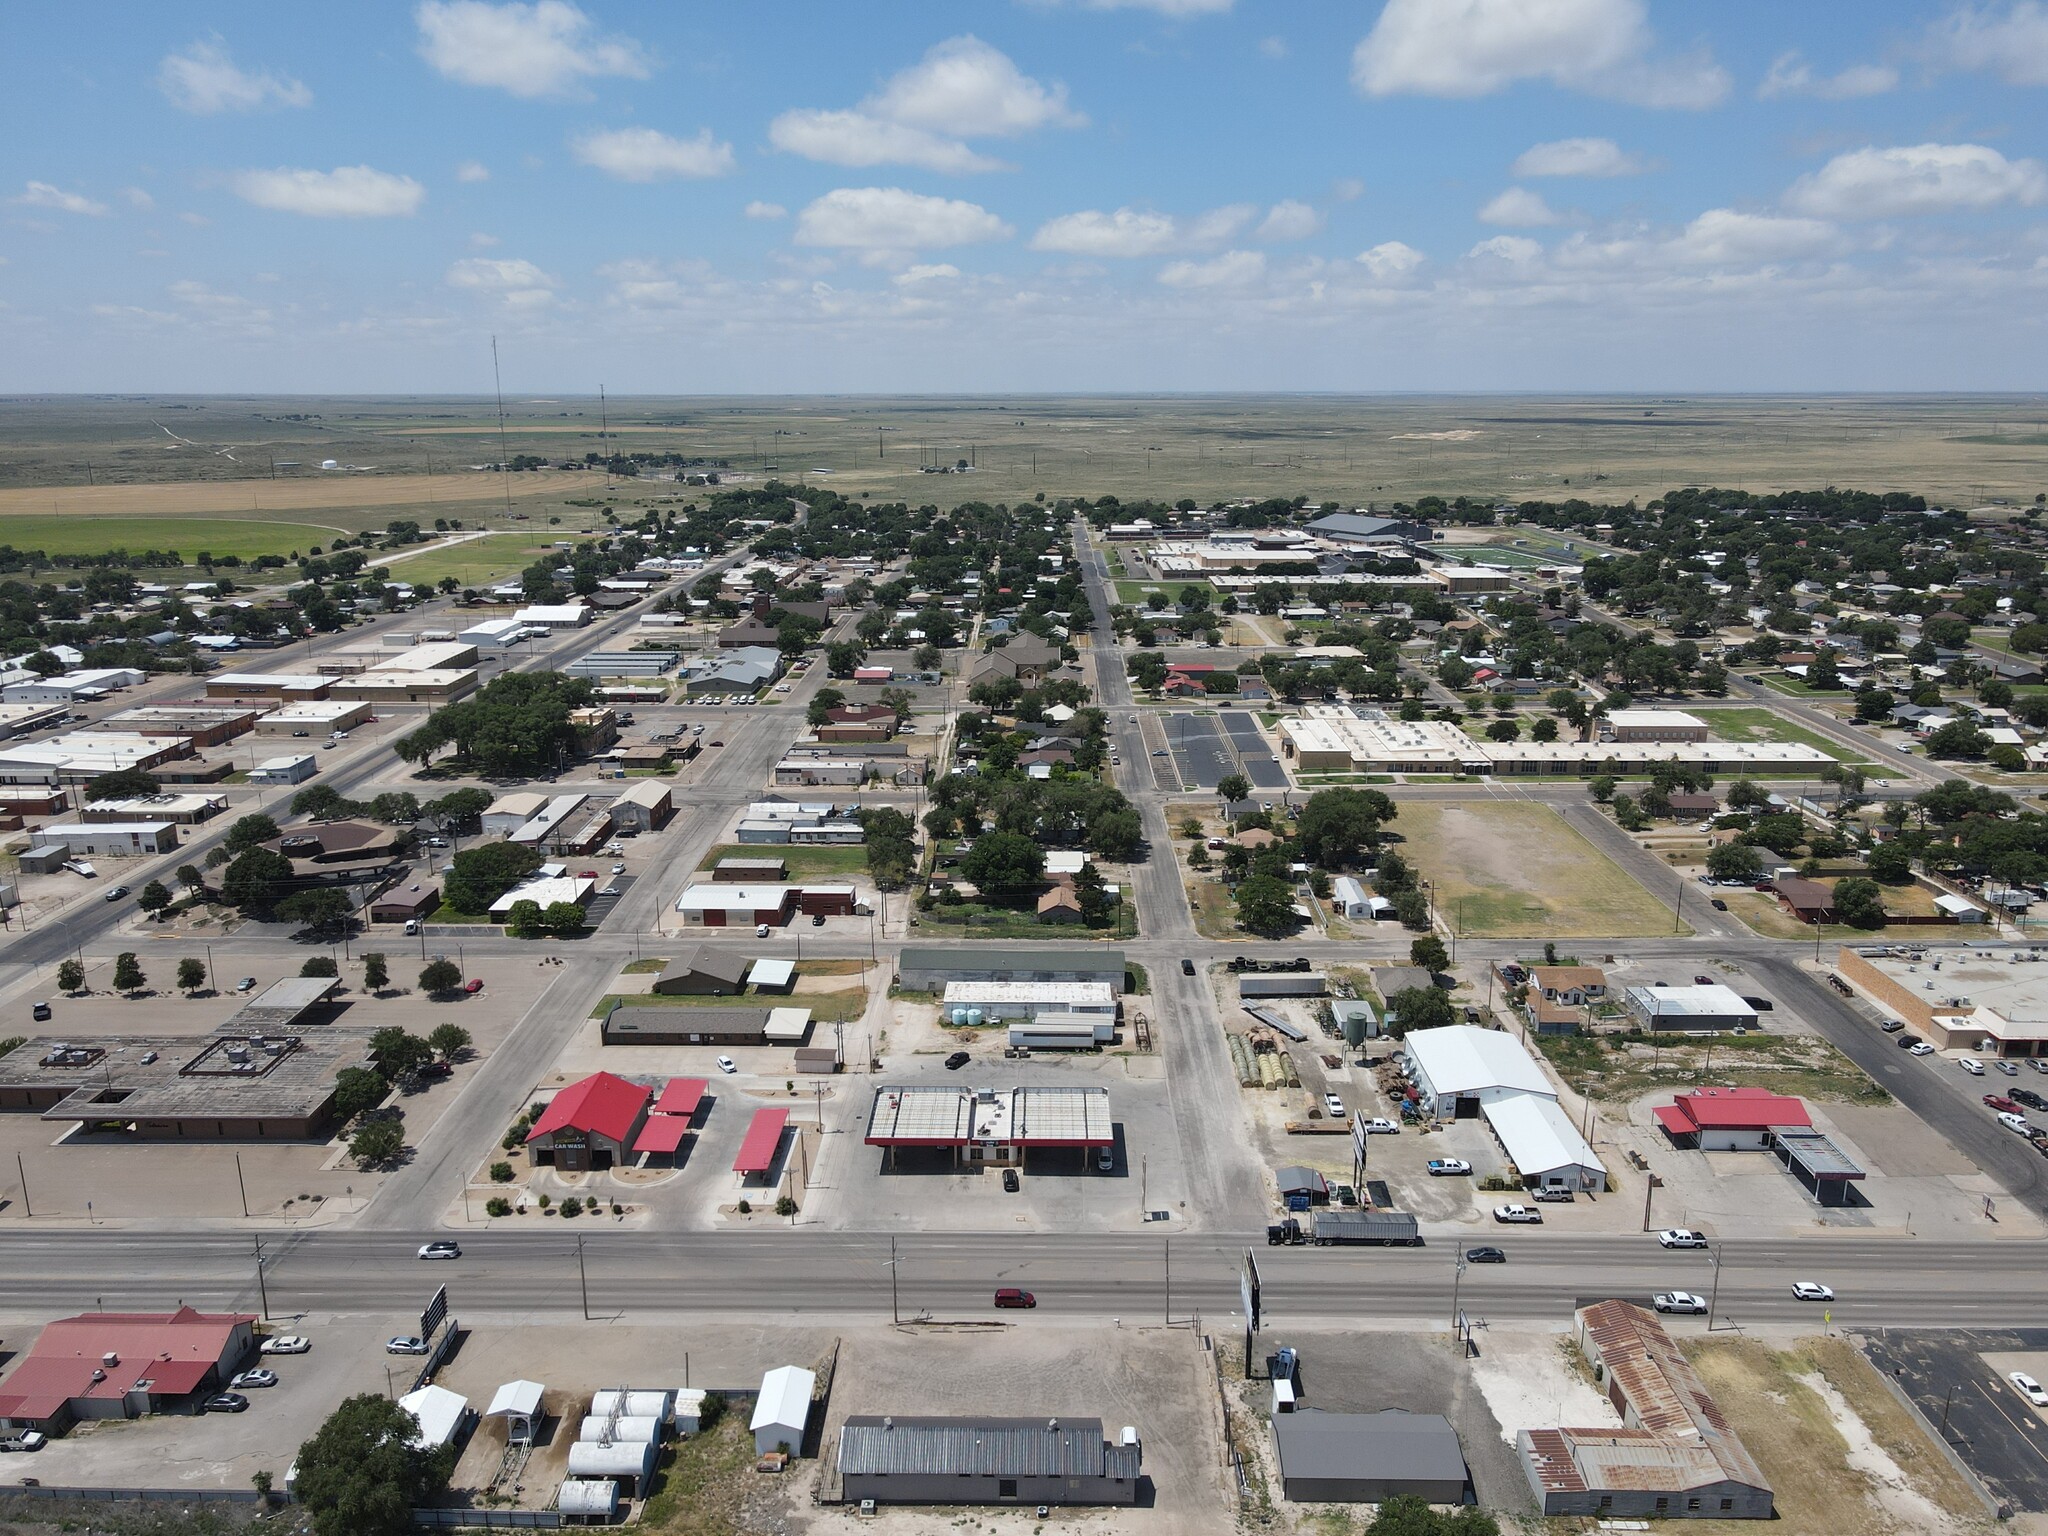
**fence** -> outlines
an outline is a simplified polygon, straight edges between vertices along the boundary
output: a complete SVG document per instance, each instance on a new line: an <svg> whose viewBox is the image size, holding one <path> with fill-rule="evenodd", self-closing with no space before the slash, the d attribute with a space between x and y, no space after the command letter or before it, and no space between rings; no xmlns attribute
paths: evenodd
<svg viewBox="0 0 2048 1536"><path fill-rule="evenodd" d="M411 1512L414 1526L421 1529L561 1529L564 1522L559 1511L551 1510L436 1508L416 1508Z"/></svg>
<svg viewBox="0 0 2048 1536"><path fill-rule="evenodd" d="M0 1488L0 1503L12 1500L35 1500L105 1504L135 1503L140 1504L178 1502L186 1505L216 1503L243 1505L266 1503L266 1498L252 1489L161 1489L87 1488L23 1485ZM274 1495L268 1502L282 1503L288 1501L281 1495Z"/></svg>

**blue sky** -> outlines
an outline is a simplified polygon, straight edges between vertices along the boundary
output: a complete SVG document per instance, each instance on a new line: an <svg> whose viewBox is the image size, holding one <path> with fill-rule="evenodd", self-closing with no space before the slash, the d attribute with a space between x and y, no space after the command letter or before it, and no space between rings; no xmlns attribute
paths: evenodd
<svg viewBox="0 0 2048 1536"><path fill-rule="evenodd" d="M0 116L0 390L475 392L489 388L489 337L500 336L508 389L678 393L862 391L2037 390L2048 274L2048 2L1677 5L1647 0L1392 0L1360 6L1220 0L983 0L970 4L363 3L345 6L196 3L17 7Z"/></svg>

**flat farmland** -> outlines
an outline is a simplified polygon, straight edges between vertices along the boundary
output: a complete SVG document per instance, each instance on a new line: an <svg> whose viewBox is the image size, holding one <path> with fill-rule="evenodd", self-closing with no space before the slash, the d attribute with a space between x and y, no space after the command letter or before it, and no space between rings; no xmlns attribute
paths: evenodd
<svg viewBox="0 0 2048 1536"><path fill-rule="evenodd" d="M267 476L234 479L0 488L0 521L22 514L52 514L69 517L114 515L174 517L208 514L422 506L500 501L506 491L498 476L483 473L378 475L315 471L315 477L273 479ZM548 472L510 476L514 501L537 495L575 495L602 485L602 474Z"/></svg>
<svg viewBox="0 0 2048 1536"><path fill-rule="evenodd" d="M338 524L209 517L164 516L0 514L0 543L24 551L39 551L50 556L97 554L118 550L175 552L189 565L201 551L217 556L233 555L246 560L266 554L284 555L324 545L336 535L352 531Z"/></svg>
<svg viewBox="0 0 2048 1536"><path fill-rule="evenodd" d="M376 563L390 566L393 578L417 585L432 585L449 576L465 587L478 586L520 571L551 546L551 535L560 535L560 528L524 533L493 533L412 555L399 554L380 558Z"/></svg>
<svg viewBox="0 0 2048 1536"><path fill-rule="evenodd" d="M1396 828L1406 839L1400 851L1433 882L1437 911L1463 935L1478 937L1628 937L1672 934L1672 915L1620 867L1610 861L1548 806L1534 803L1402 801Z"/></svg>

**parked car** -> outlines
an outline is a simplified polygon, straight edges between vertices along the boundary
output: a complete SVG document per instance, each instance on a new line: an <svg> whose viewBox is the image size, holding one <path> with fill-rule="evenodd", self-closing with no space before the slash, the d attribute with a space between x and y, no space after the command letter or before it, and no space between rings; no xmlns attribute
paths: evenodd
<svg viewBox="0 0 2048 1536"><path fill-rule="evenodd" d="M756 938L761 939L769 938L770 930L770 925L765 923L757 924L756 933Z"/></svg>
<svg viewBox="0 0 2048 1536"><path fill-rule="evenodd" d="M1339 1096L1334 1093L1325 1093L1323 1097L1323 1104L1326 1114L1332 1119L1343 1119L1348 1118L1348 1110Z"/></svg>
<svg viewBox="0 0 2048 1536"><path fill-rule="evenodd" d="M1432 1176L1466 1176L1471 1174L1472 1168L1470 1162L1460 1159L1431 1159L1427 1164L1427 1171Z"/></svg>
<svg viewBox="0 0 2048 1536"><path fill-rule="evenodd" d="M1982 1103L1998 1112L2016 1114L2020 1113L2020 1106L2013 1100L1997 1094L1986 1094L1982 1096Z"/></svg>
<svg viewBox="0 0 2048 1536"><path fill-rule="evenodd" d="M2018 1069L2012 1062L2001 1059L1993 1062L1992 1065L2002 1074L2013 1077L2018 1077Z"/></svg>
<svg viewBox="0 0 2048 1536"><path fill-rule="evenodd" d="M1902 1020L1890 1019L1883 1022L1880 1027L1883 1032L1890 1033L1897 1033L1904 1030L1905 1026Z"/></svg>
<svg viewBox="0 0 2048 1536"><path fill-rule="evenodd" d="M476 995L484 989L484 981L479 978L472 978L464 983L462 990L466 995Z"/></svg>
<svg viewBox="0 0 2048 1536"><path fill-rule="evenodd" d="M257 979L251 975L240 979L237 984L236 990L240 993L246 993L254 989L257 985Z"/></svg>
<svg viewBox="0 0 2048 1536"><path fill-rule="evenodd" d="M1774 1004L1770 999L1761 996L1743 995L1744 1003L1759 1013L1774 1012Z"/></svg>
<svg viewBox="0 0 2048 1536"><path fill-rule="evenodd" d="M2029 1065L2038 1073L2048 1076L2048 1058L2038 1057L2028 1058Z"/></svg>
<svg viewBox="0 0 2048 1536"><path fill-rule="evenodd" d="M42 1449L47 1443L47 1437L41 1432L30 1429L25 1429L0 1438L0 1453L25 1452L33 1452Z"/></svg>
<svg viewBox="0 0 2048 1536"><path fill-rule="evenodd" d="M1908 1046L1909 1052L1917 1056L1928 1056L1936 1053L1936 1048L1928 1042L1917 1040L1913 1040Z"/></svg>
<svg viewBox="0 0 2048 1536"><path fill-rule="evenodd" d="M1823 1284L1810 1281L1802 1281L1793 1283L1792 1293L1797 1300L1831 1302L1835 1299L1835 1294L1831 1288Z"/></svg>
<svg viewBox="0 0 2048 1536"><path fill-rule="evenodd" d="M998 1309L1021 1308L1026 1309L1035 1308L1036 1302L1034 1294L1027 1290L1011 1287L1006 1287L995 1290L993 1304Z"/></svg>
<svg viewBox="0 0 2048 1536"><path fill-rule="evenodd" d="M729 1056L721 1055L716 1058L716 1064L721 1073L728 1075L735 1075L738 1069L735 1060Z"/></svg>
<svg viewBox="0 0 2048 1536"><path fill-rule="evenodd" d="M1005 1192L1014 1193L1020 1191L1021 1183L1017 1170L1013 1168L1004 1168L1002 1175L1002 1185Z"/></svg>
<svg viewBox="0 0 2048 1536"><path fill-rule="evenodd" d="M2044 1390L2040 1382L2025 1372L2015 1370L2008 1378L2016 1390L2033 1406L2039 1408L2048 1408L2048 1390Z"/></svg>
<svg viewBox="0 0 2048 1536"><path fill-rule="evenodd" d="M944 1064L948 1070L959 1070L967 1065L971 1059L970 1053L963 1051L955 1051L946 1057Z"/></svg>
<svg viewBox="0 0 2048 1536"><path fill-rule="evenodd" d="M1505 1251L1495 1246L1475 1246L1466 1251L1465 1258L1468 1263L1477 1264L1504 1263L1508 1260Z"/></svg>
<svg viewBox="0 0 2048 1536"><path fill-rule="evenodd" d="M2000 1112L1997 1116L1999 1123L2009 1130L2022 1135L2032 1135L2033 1128L2024 1115L2012 1112Z"/></svg>
<svg viewBox="0 0 2048 1536"><path fill-rule="evenodd" d="M1704 1249L1708 1247L1708 1242L1704 1234L1692 1229L1666 1229L1658 1233L1658 1240L1661 1246L1668 1248Z"/></svg>
<svg viewBox="0 0 2048 1536"><path fill-rule="evenodd" d="M244 1371L236 1374L228 1384L236 1390L266 1388L276 1386L279 1379L273 1370L259 1368Z"/></svg>
<svg viewBox="0 0 2048 1536"><path fill-rule="evenodd" d="M1982 1076L1985 1069L1983 1063L1974 1057L1965 1056L1957 1059L1957 1064L1960 1069L1973 1076Z"/></svg>
<svg viewBox="0 0 2048 1536"><path fill-rule="evenodd" d="M422 1260L458 1260L462 1253L458 1242L451 1240L434 1240L420 1246L416 1256Z"/></svg>
<svg viewBox="0 0 2048 1536"><path fill-rule="evenodd" d="M1701 973L1694 976L1694 984L1703 986L1715 984L1715 978L1709 975Z"/></svg>
<svg viewBox="0 0 2048 1536"><path fill-rule="evenodd" d="M1659 1313L1704 1314L1708 1311L1707 1301L1696 1294L1684 1291L1657 1293L1653 1298L1654 1309Z"/></svg>
<svg viewBox="0 0 2048 1536"><path fill-rule="evenodd" d="M1400 1134L1401 1128L1397 1122L1383 1117L1373 1117L1362 1120L1363 1128L1367 1134Z"/></svg>
<svg viewBox="0 0 2048 1536"><path fill-rule="evenodd" d="M2009 1090L2009 1097L2023 1106L2039 1110L2048 1110L2048 1099L2028 1088L2021 1087Z"/></svg>
<svg viewBox="0 0 2048 1536"><path fill-rule="evenodd" d="M422 1339L412 1336L396 1336L389 1339L385 1347L387 1353L397 1355L421 1356L428 1353L428 1346Z"/></svg>
<svg viewBox="0 0 2048 1536"><path fill-rule="evenodd" d="M37 1021L49 1021L54 1014L50 1004L46 1001L37 1001L32 1006L32 1020Z"/></svg>
<svg viewBox="0 0 2048 1536"><path fill-rule="evenodd" d="M1492 1212L1495 1222L1505 1224L1541 1224L1543 1220L1542 1213L1531 1206L1513 1203L1496 1206Z"/></svg>
<svg viewBox="0 0 2048 1536"><path fill-rule="evenodd" d="M310 1351L310 1340L300 1335L268 1336L261 1343L260 1352L267 1355L302 1354Z"/></svg>
<svg viewBox="0 0 2048 1536"><path fill-rule="evenodd" d="M1571 1203L1575 1201L1575 1194L1571 1189L1561 1186L1548 1186L1537 1189L1532 1196L1537 1202L1552 1203Z"/></svg>
<svg viewBox="0 0 2048 1536"><path fill-rule="evenodd" d="M1194 976L1196 973L1196 969L1191 959L1183 958L1180 963L1183 976Z"/></svg>
<svg viewBox="0 0 2048 1536"><path fill-rule="evenodd" d="M213 1412L238 1413L246 1411L250 1405L248 1397L236 1392L222 1392L208 1397L199 1407L202 1413Z"/></svg>

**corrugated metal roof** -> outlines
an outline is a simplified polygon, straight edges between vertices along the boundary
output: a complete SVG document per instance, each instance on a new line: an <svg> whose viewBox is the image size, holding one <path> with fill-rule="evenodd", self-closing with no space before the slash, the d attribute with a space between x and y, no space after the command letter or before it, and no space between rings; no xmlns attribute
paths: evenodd
<svg viewBox="0 0 2048 1536"><path fill-rule="evenodd" d="M1357 1479L1395 1478L1463 1482L1468 1472L1456 1432L1444 1416L1392 1410L1364 1414L1328 1413L1310 1410L1277 1415L1271 1421L1283 1477L1290 1479Z"/></svg>
<svg viewBox="0 0 2048 1536"><path fill-rule="evenodd" d="M1078 1477L1114 1476L1099 1418L999 1418L985 1419L850 1416L841 1428L839 1466L844 1475L946 1475Z"/></svg>

